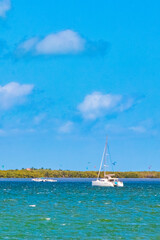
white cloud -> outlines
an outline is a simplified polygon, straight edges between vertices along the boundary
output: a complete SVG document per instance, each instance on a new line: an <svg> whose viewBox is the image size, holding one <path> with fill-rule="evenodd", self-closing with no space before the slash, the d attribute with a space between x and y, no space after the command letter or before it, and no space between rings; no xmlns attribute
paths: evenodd
<svg viewBox="0 0 160 240"><path fill-rule="evenodd" d="M8 132L8 134L19 134L32 133L36 132L36 130L32 128L21 129L19 128L12 128L14 129L9 129Z"/></svg>
<svg viewBox="0 0 160 240"><path fill-rule="evenodd" d="M102 92L93 92L93 93L88 95L85 97L83 102L78 105L78 109L80 112L83 118L86 119L94 120L100 117L110 114L118 112L122 112L132 107L134 103L134 100L131 98L126 98L121 95L105 94L100 93Z"/></svg>
<svg viewBox="0 0 160 240"><path fill-rule="evenodd" d="M36 130L32 128L27 128L23 129L19 128L10 128L6 129L0 129L0 137L6 137L4 136L14 135L27 134L31 134L36 132Z"/></svg>
<svg viewBox="0 0 160 240"><path fill-rule="evenodd" d="M36 37L36 36L28 39L20 44L19 45L16 51L16 54L21 56L28 53L34 56L43 55L61 55L74 54L78 54L82 53L87 55L88 56L104 56L108 51L110 45L106 40L91 41L88 39L83 38L80 34L72 30L68 29L66 30L60 31L56 33L52 33L47 35L43 37Z"/></svg>
<svg viewBox="0 0 160 240"><path fill-rule="evenodd" d="M29 39L19 45L18 50L19 51L24 53L31 52L38 55L49 55L54 54L52 55L63 54L75 54L83 51L85 47L85 40L77 33L71 30L66 30L59 32L50 34L41 39L39 39L36 37Z"/></svg>
<svg viewBox="0 0 160 240"><path fill-rule="evenodd" d="M132 130L134 132L141 133L145 133L146 132L146 128L142 126L133 126L128 129Z"/></svg>
<svg viewBox="0 0 160 240"><path fill-rule="evenodd" d="M51 34L47 36L43 39L37 43L36 48L36 52L39 54L62 54L75 53L80 52L84 50L84 46L85 40L78 35L79 34L71 30L66 30L55 34Z"/></svg>
<svg viewBox="0 0 160 240"><path fill-rule="evenodd" d="M18 104L22 104L25 100L27 95L31 94L32 91L34 86L30 84L21 84L14 82L10 82L4 86L0 86L0 109L4 109L5 110L11 108L13 106Z"/></svg>
<svg viewBox="0 0 160 240"><path fill-rule="evenodd" d="M45 119L46 115L45 113L40 113L39 115L35 116L33 120L36 125L38 125L40 123Z"/></svg>
<svg viewBox="0 0 160 240"><path fill-rule="evenodd" d="M10 0L1 0L0 3L0 17L5 17L6 15L6 13L9 9L10 11L11 5Z"/></svg>
<svg viewBox="0 0 160 240"><path fill-rule="evenodd" d="M69 121L64 124L59 128L59 132L64 133L70 133L72 131L73 127L73 122Z"/></svg>
<svg viewBox="0 0 160 240"><path fill-rule="evenodd" d="M18 49L23 53L25 53L34 49L35 46L38 41L38 38L34 37L32 38L27 40L20 44Z"/></svg>
<svg viewBox="0 0 160 240"><path fill-rule="evenodd" d="M158 133L157 132L156 126L152 119L147 119L143 121L142 121L135 125L129 127L129 131L130 130L135 133L139 133L141 134L145 133L154 135Z"/></svg>

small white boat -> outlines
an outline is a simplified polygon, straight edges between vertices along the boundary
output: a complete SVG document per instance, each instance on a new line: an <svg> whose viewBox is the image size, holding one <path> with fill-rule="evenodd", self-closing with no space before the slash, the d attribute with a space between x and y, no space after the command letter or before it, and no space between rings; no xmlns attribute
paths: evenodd
<svg viewBox="0 0 160 240"><path fill-rule="evenodd" d="M119 181L119 179L112 176L115 176L115 174L106 174L106 167L108 166L107 163L108 165L107 159L108 161L107 156L109 156L108 152L107 151L107 139L106 137L106 142L104 150L102 157L101 164L100 163L100 168L99 170L97 179L94 181L92 181L92 186L96 186L109 187L122 187L124 186L123 182ZM100 176L102 165L104 166L104 177L102 178L100 178Z"/></svg>
<svg viewBox="0 0 160 240"><path fill-rule="evenodd" d="M33 178L32 181L37 182L56 182L58 181L54 179L40 178Z"/></svg>

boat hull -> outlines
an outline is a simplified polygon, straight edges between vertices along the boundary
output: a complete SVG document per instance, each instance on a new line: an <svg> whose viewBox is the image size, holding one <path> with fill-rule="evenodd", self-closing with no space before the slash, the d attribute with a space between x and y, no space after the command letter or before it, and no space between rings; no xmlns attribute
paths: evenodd
<svg viewBox="0 0 160 240"><path fill-rule="evenodd" d="M37 182L57 182L57 180L53 179L47 179L35 178L36 179L32 179L32 181Z"/></svg>
<svg viewBox="0 0 160 240"><path fill-rule="evenodd" d="M92 181L92 186L108 187L123 187L123 185L124 187L123 182L118 181L114 181L112 182L107 179L103 180L102 178L102 180L98 180Z"/></svg>
<svg viewBox="0 0 160 240"><path fill-rule="evenodd" d="M118 181L115 185L115 186L119 187L123 187L124 186L123 182Z"/></svg>
<svg viewBox="0 0 160 240"><path fill-rule="evenodd" d="M108 181L103 181L103 182L99 180L95 180L97 181L92 181L92 186L96 186L105 187L114 187L114 184Z"/></svg>

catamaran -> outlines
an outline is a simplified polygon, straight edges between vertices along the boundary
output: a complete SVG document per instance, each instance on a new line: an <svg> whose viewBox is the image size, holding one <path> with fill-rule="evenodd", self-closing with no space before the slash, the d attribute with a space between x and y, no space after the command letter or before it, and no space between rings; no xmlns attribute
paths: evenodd
<svg viewBox="0 0 160 240"><path fill-rule="evenodd" d="M102 157L102 158L99 170L97 178L95 181L92 181L92 186L96 186L109 187L122 187L124 186L123 182L119 181L119 179L114 177L116 175L114 174L106 174L106 167L110 166L106 164L109 164L109 155L108 150L107 139L106 137L106 142ZM100 175L101 171L103 165L104 171L104 177L102 178L100 178Z"/></svg>

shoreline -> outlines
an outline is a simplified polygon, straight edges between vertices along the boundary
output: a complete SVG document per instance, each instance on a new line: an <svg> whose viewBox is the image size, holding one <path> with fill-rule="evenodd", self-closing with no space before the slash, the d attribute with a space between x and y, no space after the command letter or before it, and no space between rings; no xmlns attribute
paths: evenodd
<svg viewBox="0 0 160 240"><path fill-rule="evenodd" d="M12 170L0 170L0 179L4 178L63 178L87 178L91 179L92 178L97 178L98 171L80 171L64 170L60 170L42 169L28 168L30 169ZM157 178L155 179L160 179L160 171L120 171L114 172L105 172L108 174L116 174L114 175L118 178L130 179L128 178L141 179L146 179L144 178L150 179ZM103 178L103 172L102 171L99 178Z"/></svg>
<svg viewBox="0 0 160 240"><path fill-rule="evenodd" d="M50 179L54 179L58 181L59 182L91 182L92 180L96 180L96 178L74 178L76 177L72 178L63 178L59 177L61 178L48 178ZM139 182L144 182L149 181L147 182L156 181L160 181L160 178L118 178L121 180L125 182L131 182L129 181L134 182L132 181L136 182L141 181ZM31 182L35 183L32 180L32 178L0 178L0 182L7 181L18 181ZM50 182L53 184L55 183Z"/></svg>

